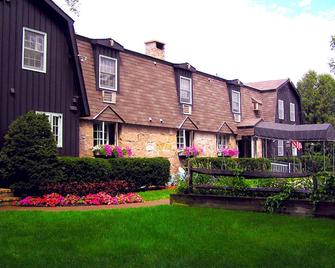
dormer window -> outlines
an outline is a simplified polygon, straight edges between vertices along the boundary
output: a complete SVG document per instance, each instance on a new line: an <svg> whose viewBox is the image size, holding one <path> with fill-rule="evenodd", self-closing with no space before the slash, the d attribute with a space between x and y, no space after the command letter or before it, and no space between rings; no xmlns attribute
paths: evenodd
<svg viewBox="0 0 335 268"><path fill-rule="evenodd" d="M103 55L99 55L99 88L104 89L110 90L117 91L117 59L109 57Z"/></svg>
<svg viewBox="0 0 335 268"><path fill-rule="evenodd" d="M192 104L192 82L191 78L187 78L187 77L180 76L180 103L188 104Z"/></svg>
<svg viewBox="0 0 335 268"><path fill-rule="evenodd" d="M239 114L240 112L240 92L238 91L232 90L232 112L235 113Z"/></svg>

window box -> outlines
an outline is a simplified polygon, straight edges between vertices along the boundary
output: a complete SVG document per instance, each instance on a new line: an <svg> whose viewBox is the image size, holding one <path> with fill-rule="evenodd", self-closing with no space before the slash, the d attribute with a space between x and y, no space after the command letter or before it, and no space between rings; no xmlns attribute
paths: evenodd
<svg viewBox="0 0 335 268"><path fill-rule="evenodd" d="M191 146L183 148L178 148L178 156L181 158L186 158L195 157L203 154L203 149L201 148L199 149L194 146Z"/></svg>
<svg viewBox="0 0 335 268"><path fill-rule="evenodd" d="M92 150L94 157L99 158L118 158L131 157L133 154L132 149L129 147L122 148L119 146L115 146L107 144L103 145L97 145L92 148Z"/></svg>

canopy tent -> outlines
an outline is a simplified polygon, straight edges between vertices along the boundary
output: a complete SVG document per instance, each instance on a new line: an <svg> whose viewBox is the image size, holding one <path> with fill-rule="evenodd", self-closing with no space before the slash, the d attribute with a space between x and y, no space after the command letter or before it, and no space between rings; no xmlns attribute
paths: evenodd
<svg viewBox="0 0 335 268"><path fill-rule="evenodd" d="M254 127L255 136L262 138L271 139L294 140L303 141L335 141L335 131L332 125L327 123L323 124L313 124L293 125L277 123L265 122L260 122Z"/></svg>

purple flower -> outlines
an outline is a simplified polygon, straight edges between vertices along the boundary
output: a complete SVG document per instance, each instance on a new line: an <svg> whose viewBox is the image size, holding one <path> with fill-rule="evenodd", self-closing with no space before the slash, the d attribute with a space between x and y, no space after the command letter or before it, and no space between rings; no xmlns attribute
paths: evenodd
<svg viewBox="0 0 335 268"><path fill-rule="evenodd" d="M106 156L111 156L112 154L112 147L109 145L108 144L104 145L104 147Z"/></svg>
<svg viewBox="0 0 335 268"><path fill-rule="evenodd" d="M122 158L124 156L122 150L123 149L119 146L115 146L115 148L114 148L118 156L118 157Z"/></svg>
<svg viewBox="0 0 335 268"><path fill-rule="evenodd" d="M133 153L130 147L126 146L125 150L126 150L128 157L130 157L134 154Z"/></svg>

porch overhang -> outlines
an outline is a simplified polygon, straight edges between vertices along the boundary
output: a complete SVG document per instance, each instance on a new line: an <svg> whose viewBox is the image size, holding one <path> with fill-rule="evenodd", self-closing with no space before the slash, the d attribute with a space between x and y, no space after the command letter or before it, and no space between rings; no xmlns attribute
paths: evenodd
<svg viewBox="0 0 335 268"><path fill-rule="evenodd" d="M310 124L296 125L284 124L268 122L259 122L254 129L254 135L257 137L269 139L293 140L304 141L335 141L335 131L332 125L327 123L323 124Z"/></svg>

